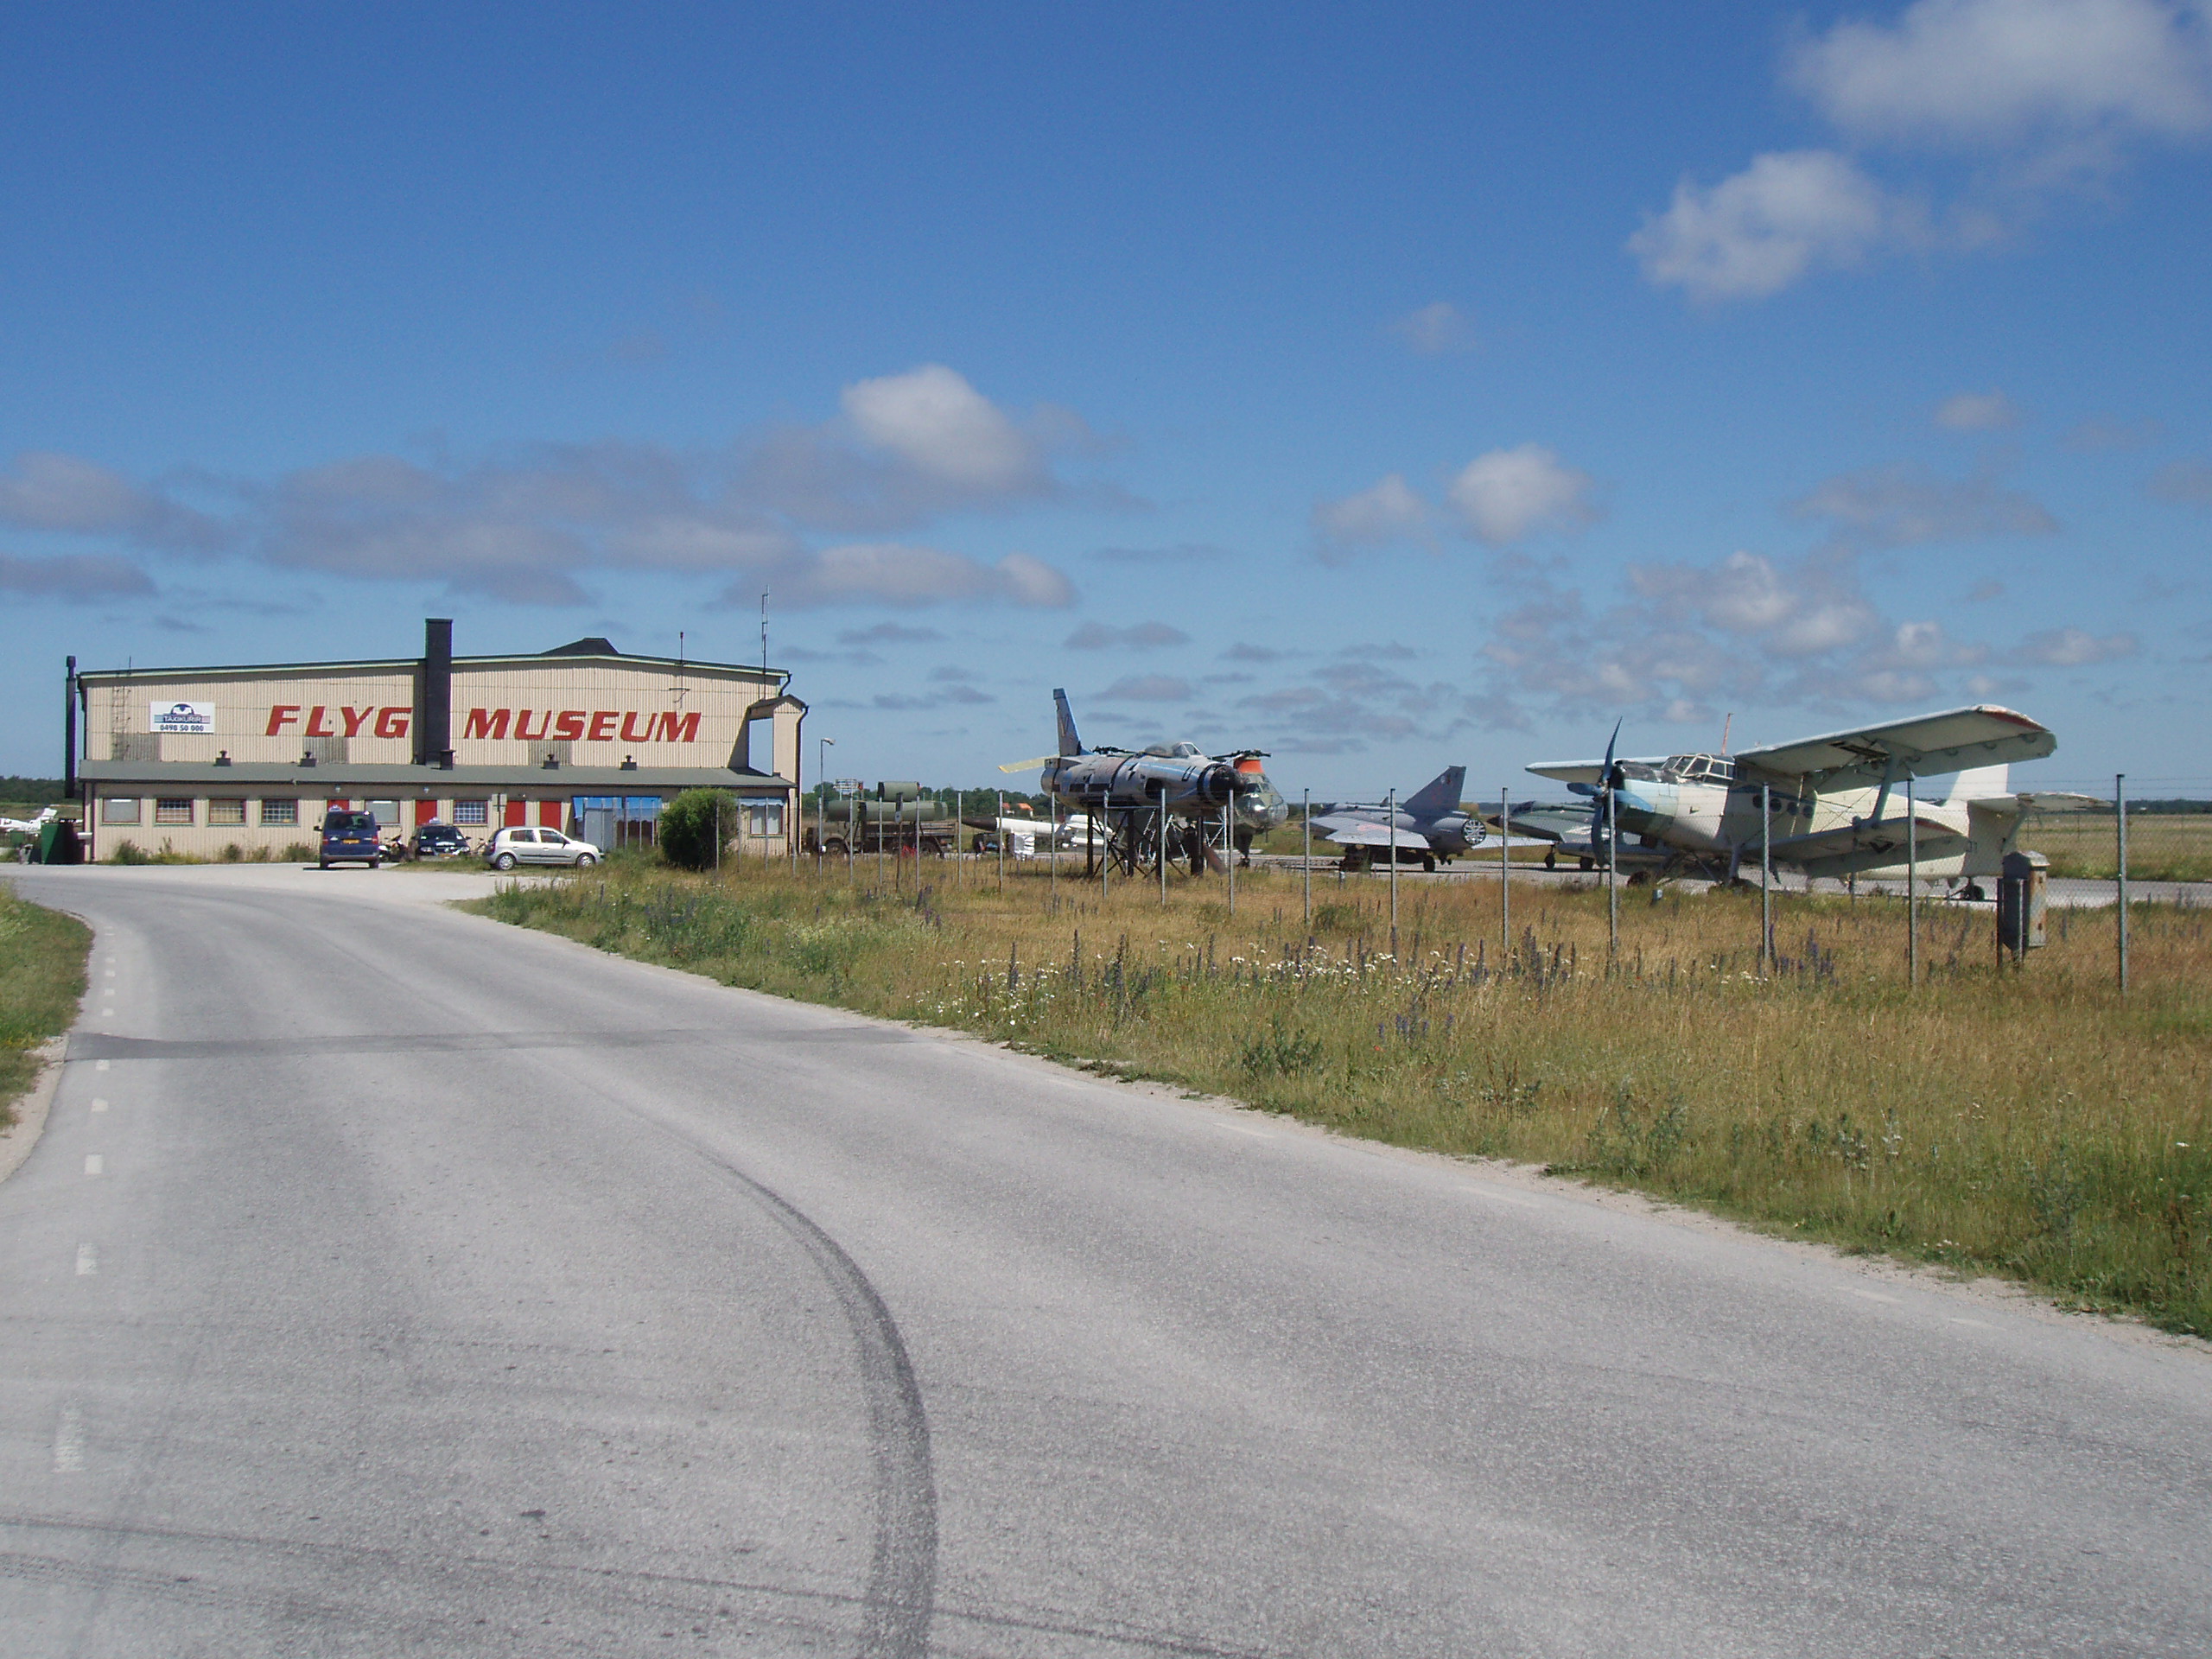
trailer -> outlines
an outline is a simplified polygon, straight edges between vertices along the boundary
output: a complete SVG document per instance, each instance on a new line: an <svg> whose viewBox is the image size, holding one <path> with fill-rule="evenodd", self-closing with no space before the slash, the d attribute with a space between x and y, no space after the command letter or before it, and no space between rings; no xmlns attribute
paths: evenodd
<svg viewBox="0 0 2212 1659"><path fill-rule="evenodd" d="M817 804L803 827L802 849L806 854L833 856L886 855L942 857L957 849L961 824L950 810L939 803L921 799L918 783L879 783L874 796Z"/></svg>

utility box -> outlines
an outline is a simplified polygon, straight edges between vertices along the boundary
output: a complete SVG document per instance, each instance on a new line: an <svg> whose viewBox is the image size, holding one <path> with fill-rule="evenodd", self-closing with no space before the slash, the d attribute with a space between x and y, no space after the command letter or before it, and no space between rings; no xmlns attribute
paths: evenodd
<svg viewBox="0 0 2212 1659"><path fill-rule="evenodd" d="M2018 961L2029 950L2047 944L2047 857L2037 852L2012 852L2004 856L1998 886L1997 909L1998 944L2001 952L2008 952Z"/></svg>

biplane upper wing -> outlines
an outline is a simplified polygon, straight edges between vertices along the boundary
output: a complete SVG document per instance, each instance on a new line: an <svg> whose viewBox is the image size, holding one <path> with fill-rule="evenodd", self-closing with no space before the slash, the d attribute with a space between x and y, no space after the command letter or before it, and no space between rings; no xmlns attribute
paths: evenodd
<svg viewBox="0 0 2212 1659"><path fill-rule="evenodd" d="M1802 779L1816 789L1876 786L1886 777L1896 780L2039 759L2055 752L2056 734L2026 715L1994 705L1974 705L1905 720L1740 752L1735 758L1740 769L1776 777Z"/></svg>

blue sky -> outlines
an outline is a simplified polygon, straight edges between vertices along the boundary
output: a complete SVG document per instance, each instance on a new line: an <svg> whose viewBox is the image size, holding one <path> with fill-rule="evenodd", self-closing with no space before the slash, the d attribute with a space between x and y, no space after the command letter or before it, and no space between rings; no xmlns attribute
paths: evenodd
<svg viewBox="0 0 2212 1659"><path fill-rule="evenodd" d="M1524 762L1595 752L1618 717L1630 753L1766 741L1975 700L2020 707L2059 731L2048 781L2127 772L2208 785L2212 315L2212 16L2182 0L1919 0L1907 6L791 8L10 8L0 16L0 666L13 706L0 771L56 771L61 655L101 667L414 654L423 614L454 615L460 651L534 650L596 632L630 650L750 658L767 588L772 643L842 773L979 784L1049 744L1049 689L1065 683L1093 740L1262 746L1290 793L1376 794L1464 761L1473 789L1525 784Z"/></svg>

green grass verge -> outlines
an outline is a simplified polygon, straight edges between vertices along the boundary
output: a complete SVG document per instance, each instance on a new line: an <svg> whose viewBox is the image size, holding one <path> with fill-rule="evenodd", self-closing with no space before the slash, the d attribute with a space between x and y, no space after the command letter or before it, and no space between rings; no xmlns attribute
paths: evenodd
<svg viewBox="0 0 2212 1659"><path fill-rule="evenodd" d="M14 1105L35 1081L36 1062L33 1050L72 1026L86 985L86 964L92 941L91 931L77 919L20 899L5 882L0 882L0 1128L15 1122Z"/></svg>
<svg viewBox="0 0 2212 1659"><path fill-rule="evenodd" d="M2134 991L2123 1001L2110 986L2110 914L2055 912L2052 944L2023 970L1993 963L1986 912L1922 907L1923 986L1904 983L1901 903L1793 897L1783 904L1777 965L1757 962L1758 895L1637 896L1623 906L1621 957L1608 966L1605 894L1527 888L1514 901L1512 947L1503 950L1495 881L1434 884L1402 903L1402 950L1392 959L1381 879L1333 883L1307 929L1295 875L1240 877L1238 916L1226 915L1219 881L1176 882L1166 911L1149 880L1096 887L930 869L925 891L880 894L842 874L747 871L721 884L638 868L509 889L472 906L488 916L771 993L973 1032L1081 1066L1232 1096L1354 1135L1448 1154L1507 1158L1694 1205L1781 1234L2031 1283L2075 1306L2135 1314L2171 1331L2212 1336L2212 915L2144 906L2133 919Z"/></svg>

